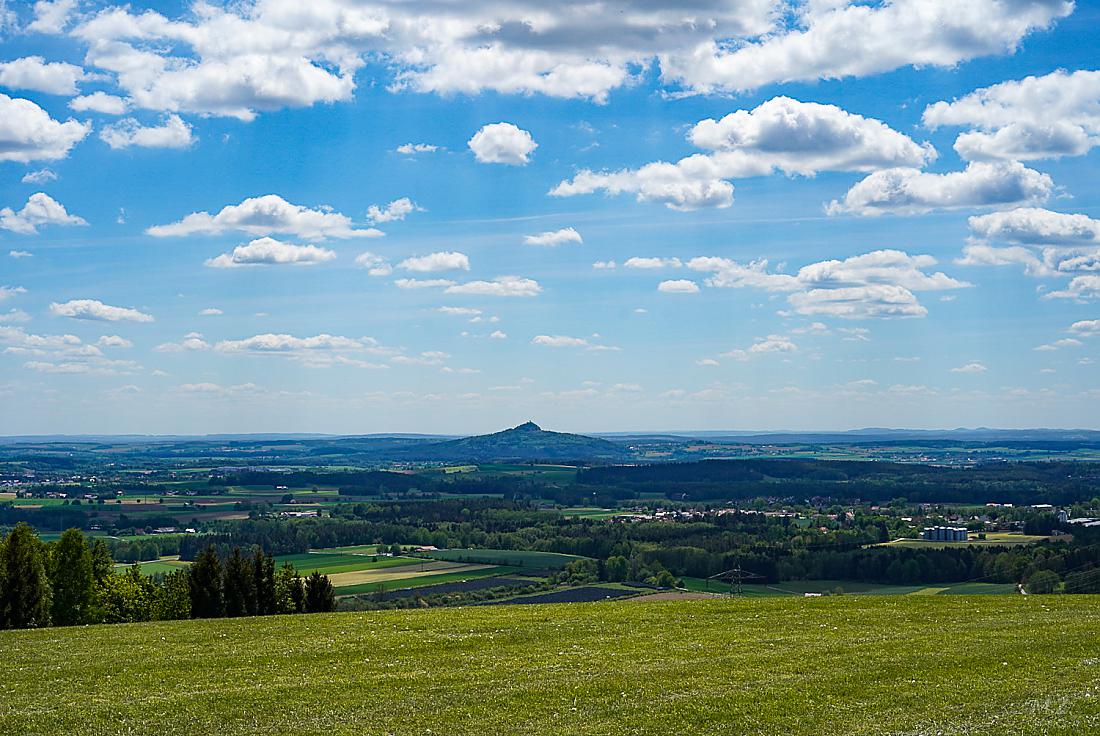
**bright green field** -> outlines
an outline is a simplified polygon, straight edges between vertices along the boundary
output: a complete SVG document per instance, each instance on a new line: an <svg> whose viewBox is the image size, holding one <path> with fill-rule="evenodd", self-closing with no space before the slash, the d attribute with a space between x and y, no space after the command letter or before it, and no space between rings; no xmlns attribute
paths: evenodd
<svg viewBox="0 0 1100 736"><path fill-rule="evenodd" d="M167 560L161 559L136 563L143 574L150 576L158 574L164 574L189 567L190 563L176 559L172 560ZM124 572L131 567L135 563L117 563L115 566L115 571L120 573Z"/></svg>
<svg viewBox="0 0 1100 736"><path fill-rule="evenodd" d="M460 582L477 578L490 577L522 572L521 568L499 566L477 570L470 570L463 572L443 572L436 574L385 581L338 587L336 591L338 596L358 595L372 593L382 589L389 591L421 587L439 584Z"/></svg>
<svg viewBox="0 0 1100 736"><path fill-rule="evenodd" d="M373 563L369 556L350 554L302 553L302 554L276 556L276 566L280 566L285 562L290 561L302 575L308 575L315 571L325 574L330 574L387 568L418 564L420 560L409 558L379 557Z"/></svg>
<svg viewBox="0 0 1100 736"><path fill-rule="evenodd" d="M542 569L561 569L571 562L582 558L571 555L547 552L512 550L478 549L449 549L426 553L429 557L442 560L506 565Z"/></svg>
<svg viewBox="0 0 1100 736"><path fill-rule="evenodd" d="M776 734L844 736L947 734L1080 735L1100 731L1100 599L1086 596L1017 597L1005 596L698 601L440 609L0 632L0 734L125 734L250 736L264 734L478 735L489 734Z"/></svg>

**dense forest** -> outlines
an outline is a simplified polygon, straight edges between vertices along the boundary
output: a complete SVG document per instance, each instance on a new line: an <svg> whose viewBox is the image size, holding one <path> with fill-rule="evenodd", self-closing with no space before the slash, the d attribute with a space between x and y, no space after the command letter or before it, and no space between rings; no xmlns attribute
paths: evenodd
<svg viewBox="0 0 1100 736"><path fill-rule="evenodd" d="M188 568L156 576L144 576L136 566L119 573L106 543L98 539L89 540L77 529L68 530L56 541L43 543L29 526L20 523L4 538L0 538L0 629L182 619L229 617L334 611L336 594L327 576L314 573L303 579L289 562L277 570L273 558L257 548L247 552L236 546L222 558L214 547L204 548Z"/></svg>
<svg viewBox="0 0 1100 736"><path fill-rule="evenodd" d="M924 503L997 503L1067 505L1094 497L1100 484L1100 466L1094 463L1032 462L988 464L970 468L945 467L917 464L815 460L709 460L696 463L673 463L654 465L586 467L578 472L578 486L616 489L618 493L638 495L652 493L698 501L764 497L806 499L821 498L850 502L886 503L897 498Z"/></svg>

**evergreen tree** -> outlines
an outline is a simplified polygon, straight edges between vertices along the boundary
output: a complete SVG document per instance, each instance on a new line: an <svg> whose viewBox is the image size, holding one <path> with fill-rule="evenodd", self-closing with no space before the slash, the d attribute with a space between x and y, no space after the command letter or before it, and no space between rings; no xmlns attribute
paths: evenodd
<svg viewBox="0 0 1100 736"><path fill-rule="evenodd" d="M252 564L256 601L255 614L260 615L269 615L277 613L275 583L275 562L273 557L265 554L258 546L254 553Z"/></svg>
<svg viewBox="0 0 1100 736"><path fill-rule="evenodd" d="M2 617L9 628L34 628L48 626L50 622L51 591L46 570L44 546L29 525L21 522L17 524L7 538L4 548L3 566L5 582L0 601L0 609L4 612Z"/></svg>
<svg viewBox="0 0 1100 736"><path fill-rule="evenodd" d="M6 538L0 535L0 631L8 627L7 622L6 599L6 559L5 555L6 545Z"/></svg>
<svg viewBox="0 0 1100 736"><path fill-rule="evenodd" d="M309 613L333 612L336 607L336 602L334 589L327 576L315 571L305 580L305 611Z"/></svg>
<svg viewBox="0 0 1100 736"><path fill-rule="evenodd" d="M243 555L239 547L235 547L225 564L224 591L225 615L231 617L251 615L255 613L256 595L251 560Z"/></svg>
<svg viewBox="0 0 1100 736"><path fill-rule="evenodd" d="M216 618L224 615L224 606L222 572L222 565L213 547L207 547L204 551L200 552L188 570L188 582L190 601L190 615L194 618Z"/></svg>
<svg viewBox="0 0 1100 736"><path fill-rule="evenodd" d="M52 547L50 558L50 574L52 586L52 624L60 626L75 625L88 622L94 593L93 558L84 536L78 529L73 528L65 531L56 545Z"/></svg>

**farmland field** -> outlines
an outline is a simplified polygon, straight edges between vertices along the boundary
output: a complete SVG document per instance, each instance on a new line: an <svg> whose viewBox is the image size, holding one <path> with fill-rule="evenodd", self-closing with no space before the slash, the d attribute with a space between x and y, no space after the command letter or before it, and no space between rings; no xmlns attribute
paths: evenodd
<svg viewBox="0 0 1100 736"><path fill-rule="evenodd" d="M328 575L330 581L335 588L339 589L371 583L388 583L438 574L463 574L479 572L496 566L437 561L428 561L415 566L386 567L336 573Z"/></svg>
<svg viewBox="0 0 1100 736"><path fill-rule="evenodd" d="M373 593L381 590L386 591L431 586L448 583L455 583L480 578L511 574L520 571L520 568L503 566L475 566L471 565L450 571L442 571L429 574L411 574L410 576L380 581L368 582L336 588L337 596L355 595Z"/></svg>
<svg viewBox="0 0 1100 736"><path fill-rule="evenodd" d="M585 603L638 595L645 592L643 589L604 585L588 585L523 596L488 602L483 605L491 605L569 603Z"/></svg>
<svg viewBox="0 0 1100 736"><path fill-rule="evenodd" d="M582 558L573 555L545 552L514 550L474 549L448 549L428 552L427 555L435 559L490 564L497 564L540 569L561 569L571 562Z"/></svg>
<svg viewBox="0 0 1100 736"><path fill-rule="evenodd" d="M967 583L947 583L932 585L892 585L832 580L800 580L796 581L784 581L772 584L743 584L742 592L745 597L776 597L803 596L807 593L831 593L838 590L847 595L962 595L987 595L1014 594L1016 589L1013 584L971 582ZM728 583L688 577L682 579L683 587L689 591L729 593L731 588Z"/></svg>
<svg viewBox="0 0 1100 736"><path fill-rule="evenodd" d="M467 579L462 581L407 588L386 592L383 599L390 600L419 596L427 596L457 593L464 593L500 587L517 588L533 584L538 580L499 576Z"/></svg>
<svg viewBox="0 0 1100 736"><path fill-rule="evenodd" d="M368 556L357 554L311 553L276 556L276 564L281 565L288 561L295 566L301 574L306 575L316 571L328 575L366 570L372 570L417 565L423 561L414 558L394 557L379 557L374 561Z"/></svg>
<svg viewBox="0 0 1100 736"><path fill-rule="evenodd" d="M187 568L191 563L179 560L178 557L166 557L156 560L146 561L135 563L116 563L115 568L115 572L124 572L135 564L139 565L139 570L145 575L149 575L164 574Z"/></svg>
<svg viewBox="0 0 1100 736"><path fill-rule="evenodd" d="M937 597L728 600L481 607L159 623L0 632L0 734L218 734L222 736L265 734L716 734L1011 734L1026 736L1096 733L1100 727L1100 603L1091 596ZM945 653L944 642L958 642L959 650Z"/></svg>

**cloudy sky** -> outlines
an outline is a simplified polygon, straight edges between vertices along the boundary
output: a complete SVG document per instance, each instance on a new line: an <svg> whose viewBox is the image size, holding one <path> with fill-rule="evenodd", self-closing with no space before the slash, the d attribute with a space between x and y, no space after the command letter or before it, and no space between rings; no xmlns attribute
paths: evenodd
<svg viewBox="0 0 1100 736"><path fill-rule="evenodd" d="M533 419L551 428L584 431L684 429L841 429L866 426L1100 427L1100 61L1098 4L1057 0L803 0L560 0L551 12L538 0L253 0L114 4L89 0L0 1L0 433L479 432Z"/></svg>

